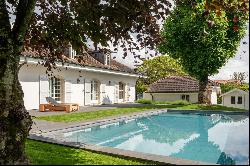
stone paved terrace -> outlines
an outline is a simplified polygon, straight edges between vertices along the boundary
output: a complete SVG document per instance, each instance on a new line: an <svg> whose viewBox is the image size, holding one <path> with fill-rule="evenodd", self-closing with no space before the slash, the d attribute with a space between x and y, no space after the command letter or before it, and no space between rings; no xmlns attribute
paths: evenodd
<svg viewBox="0 0 250 166"><path fill-rule="evenodd" d="M73 112L70 113L77 113L84 112L95 111L108 109L119 108L126 108L138 106L145 106L145 104L134 103L130 103L130 104L125 103L123 104L114 104L104 105L88 106L80 106L80 107L79 111ZM58 115L67 114L71 114L64 111L53 111L41 112L36 109L32 109L34 110L28 110L30 115L33 116L37 117L41 116Z"/></svg>

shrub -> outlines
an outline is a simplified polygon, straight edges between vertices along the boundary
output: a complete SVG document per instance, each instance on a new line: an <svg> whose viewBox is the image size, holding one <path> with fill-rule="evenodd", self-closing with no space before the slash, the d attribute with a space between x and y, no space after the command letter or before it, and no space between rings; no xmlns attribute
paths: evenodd
<svg viewBox="0 0 250 166"><path fill-rule="evenodd" d="M176 100L178 101L170 102L169 101L170 104L175 105L190 105L191 103L185 100Z"/></svg>
<svg viewBox="0 0 250 166"><path fill-rule="evenodd" d="M137 103L148 104L152 104L152 101L147 99L139 99L135 102Z"/></svg>
<svg viewBox="0 0 250 166"><path fill-rule="evenodd" d="M157 104L171 104L171 102L165 101L155 101L152 103Z"/></svg>

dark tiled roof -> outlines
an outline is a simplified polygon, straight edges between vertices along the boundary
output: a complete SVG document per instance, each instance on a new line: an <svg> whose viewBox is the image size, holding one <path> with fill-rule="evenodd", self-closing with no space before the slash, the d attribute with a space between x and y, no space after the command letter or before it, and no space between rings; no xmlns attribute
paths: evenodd
<svg viewBox="0 0 250 166"><path fill-rule="evenodd" d="M150 85L148 91L146 92L157 93L172 93L191 92L198 92L199 90L199 81L194 78L187 76L168 76L163 79L159 80L156 82ZM211 80L209 80L208 83L209 86L218 86Z"/></svg>
<svg viewBox="0 0 250 166"><path fill-rule="evenodd" d="M61 55L60 59L61 59L65 62L76 64L84 66L88 66L92 67L101 68L118 71L130 73L136 74L136 72L131 68L114 60L111 60L110 65L106 65L97 60L88 53L86 52L81 55L78 55L73 58L75 59L68 58L67 56L63 55ZM26 49L26 50L22 52L22 55L26 57L41 58L50 56L49 51L45 50L42 53L42 54L32 50L31 49L29 50Z"/></svg>
<svg viewBox="0 0 250 166"><path fill-rule="evenodd" d="M220 84L233 83L240 84L240 81L238 80L232 79L228 79L230 80L214 80L215 83Z"/></svg>
<svg viewBox="0 0 250 166"><path fill-rule="evenodd" d="M193 78L186 76L169 76L154 83L149 86L148 92L163 93L169 93L186 92L198 92L199 90L199 84L197 80Z"/></svg>

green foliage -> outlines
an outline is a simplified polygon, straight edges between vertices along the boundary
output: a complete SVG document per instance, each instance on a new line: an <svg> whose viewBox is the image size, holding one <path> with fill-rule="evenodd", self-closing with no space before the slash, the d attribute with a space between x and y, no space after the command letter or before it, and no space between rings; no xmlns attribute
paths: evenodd
<svg viewBox="0 0 250 166"><path fill-rule="evenodd" d="M175 105L190 105L191 103L185 100L176 100L178 101L170 102L169 101L170 104Z"/></svg>
<svg viewBox="0 0 250 166"><path fill-rule="evenodd" d="M231 90L236 88L239 89L246 91L249 91L249 84L245 83L243 84L231 83L228 83L220 85L221 89L221 92L224 93L225 93Z"/></svg>
<svg viewBox="0 0 250 166"><path fill-rule="evenodd" d="M155 101L152 103L157 104L161 104L176 105L190 105L191 103L185 100L177 100L175 101L171 101L173 102L167 101Z"/></svg>
<svg viewBox="0 0 250 166"><path fill-rule="evenodd" d="M139 99L135 102L137 103L146 104L152 104L152 100L144 99Z"/></svg>
<svg viewBox="0 0 250 166"><path fill-rule="evenodd" d="M102 154L92 152L85 150L72 148L59 145L52 144L40 142L39 141L27 140L26 143L26 153L32 165L134 165L151 164L155 164L157 163L147 161L135 160L118 157Z"/></svg>
<svg viewBox="0 0 250 166"><path fill-rule="evenodd" d="M241 40L245 33L246 25L246 20L238 20L237 24L238 28L237 30L234 29L235 23L233 19L235 15L241 16L242 12L223 10L222 9L219 16L213 9L208 15L204 15L205 4L205 0L193 1L195 5L191 5L189 1L185 0L178 3L174 10L166 20L161 34L164 40L159 47L160 52L166 53L175 59L178 59L187 73L199 80L203 80L209 76L218 73L218 69L222 67L226 63L228 59L234 57Z"/></svg>
<svg viewBox="0 0 250 166"><path fill-rule="evenodd" d="M181 65L180 65L178 61L168 56L160 56L153 58L154 59L145 60L142 65L138 68L137 69L138 72L144 74L142 75L146 75L146 78L139 78L137 81L136 87L136 91L139 93L145 92L150 84L158 80L167 76L174 75L187 75L183 70Z"/></svg>

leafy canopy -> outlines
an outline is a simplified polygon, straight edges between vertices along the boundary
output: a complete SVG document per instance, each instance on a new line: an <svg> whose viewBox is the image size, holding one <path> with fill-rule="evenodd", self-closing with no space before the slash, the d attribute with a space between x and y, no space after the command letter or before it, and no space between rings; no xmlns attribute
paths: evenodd
<svg viewBox="0 0 250 166"><path fill-rule="evenodd" d="M207 0L192 0L194 1L185 0L183 1L177 1L176 6L174 10L165 21L163 29L161 33L163 40L159 47L160 53L166 53L175 59L179 60L183 67L191 76L195 77L199 80L204 80L209 76L218 73L218 69L222 67L226 63L228 59L234 56L236 52L241 40L245 33L246 23L246 19L244 19L246 12L241 12L241 6L235 5L235 1L231 2L223 1L223 6L226 8L221 8L210 10L205 10L207 7ZM232 9L228 7L231 3L234 8ZM239 10L232 10L236 8Z"/></svg>
<svg viewBox="0 0 250 166"><path fill-rule="evenodd" d="M141 93L147 90L148 85L158 80L167 76L174 75L186 75L178 61L168 56L159 56L152 59L146 60L145 60L141 66L137 68L137 71L147 77L142 77L137 80L136 88L137 92Z"/></svg>
<svg viewBox="0 0 250 166"><path fill-rule="evenodd" d="M108 42L111 42L112 46L117 49L118 46L123 47L124 57L126 57L128 50L132 52L137 49L142 45L152 50L160 40L159 25L155 20L164 19L169 12L169 8L171 5L168 0L118 0L120 1L114 0L25 0L25 3L30 3L27 1L36 1L36 7L33 13L25 39L25 46L34 48L41 52L46 48L50 49L50 52L56 48L57 53L63 52L63 48L70 42L77 51L82 51L82 47L87 47L87 39L93 41L94 45L108 46ZM12 7L9 13L17 16L15 27L19 26L18 21L25 12L20 8L22 1L12 0L7 0L8 3L12 5ZM135 36L136 41L132 40Z"/></svg>

